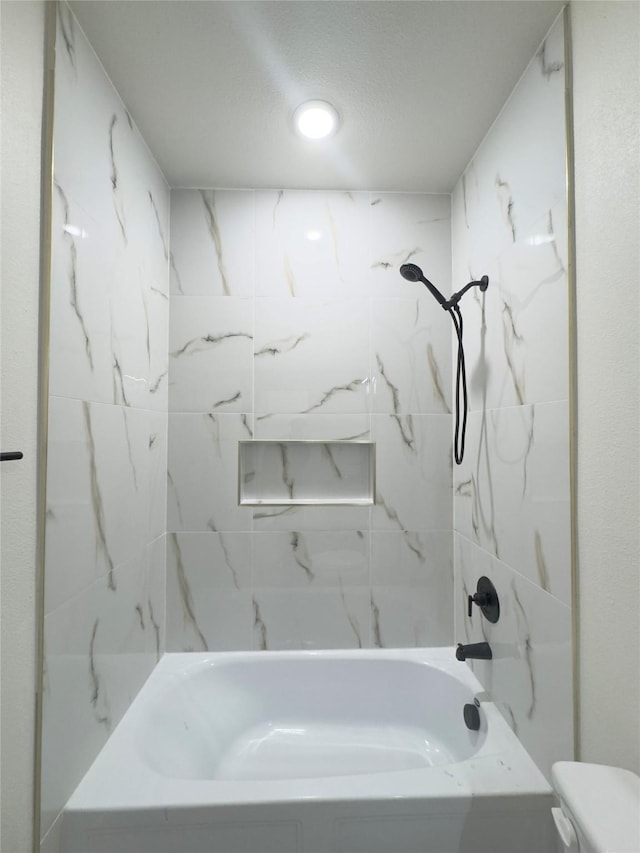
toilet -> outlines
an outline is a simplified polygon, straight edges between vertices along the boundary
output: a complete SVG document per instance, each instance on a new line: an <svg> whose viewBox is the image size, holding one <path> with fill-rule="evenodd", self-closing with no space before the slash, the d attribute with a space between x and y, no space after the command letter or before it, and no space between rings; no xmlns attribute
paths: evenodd
<svg viewBox="0 0 640 853"><path fill-rule="evenodd" d="M564 853L640 853L640 777L631 771L609 766L575 762L558 762L552 766L552 782L561 805L551 811L561 841L560 850Z"/></svg>

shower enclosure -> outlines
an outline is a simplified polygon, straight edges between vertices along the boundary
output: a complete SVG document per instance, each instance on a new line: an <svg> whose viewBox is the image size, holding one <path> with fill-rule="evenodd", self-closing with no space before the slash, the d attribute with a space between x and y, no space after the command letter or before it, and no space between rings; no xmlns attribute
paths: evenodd
<svg viewBox="0 0 640 853"><path fill-rule="evenodd" d="M449 195L361 190L170 188L131 115L111 83L76 18L83 8L60 3L56 10L49 354L48 456L46 497L41 814L42 851L56 850L61 810L164 653L441 647L487 640L494 659L470 663L478 679L544 774L557 759L572 757L569 331L571 321L567 175L565 18L561 13L473 158ZM421 285L400 278L399 267L406 262L421 266L446 296L486 274L491 286L471 289L460 308L464 317L469 406L464 461L453 468L452 330L450 320ZM479 576L490 576L500 595L501 615L495 626L466 608Z"/></svg>

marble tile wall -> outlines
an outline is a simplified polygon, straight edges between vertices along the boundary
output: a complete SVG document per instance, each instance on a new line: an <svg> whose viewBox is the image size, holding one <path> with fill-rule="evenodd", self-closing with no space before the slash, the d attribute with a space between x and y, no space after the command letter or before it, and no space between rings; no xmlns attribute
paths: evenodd
<svg viewBox="0 0 640 853"><path fill-rule="evenodd" d="M569 444L568 239L567 228L564 33L560 16L452 194L453 275L456 282L489 274L491 283L485 295L473 290L463 303L470 406L465 460L454 472L455 637L458 642L490 641L495 659L471 664L543 771L548 774L552 761L572 757L571 579ZM477 579L485 573L495 582L503 611L498 624L487 623L476 607L470 620L466 614L467 594L475 592Z"/></svg>
<svg viewBox="0 0 640 853"><path fill-rule="evenodd" d="M42 835L48 829L164 650L169 284L169 190L159 170L67 5L59 4L56 43L50 349L45 590L45 658L42 781Z"/></svg>
<svg viewBox="0 0 640 853"><path fill-rule="evenodd" d="M194 649L271 649L438 645L452 643L452 592L451 361L449 321L424 289L401 278L397 267L407 259L423 265L445 293L450 291L450 200L448 196L304 191L188 190L171 193L171 320L170 325L167 592L167 649L178 651ZM377 492L375 506L238 506L238 440L376 441ZM285 467L277 478L290 488L296 472Z"/></svg>

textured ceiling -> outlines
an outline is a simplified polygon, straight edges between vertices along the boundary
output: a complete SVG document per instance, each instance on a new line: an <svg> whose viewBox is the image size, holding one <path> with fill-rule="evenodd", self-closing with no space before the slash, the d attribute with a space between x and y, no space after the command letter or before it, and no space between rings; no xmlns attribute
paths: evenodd
<svg viewBox="0 0 640 853"><path fill-rule="evenodd" d="M366 189L450 192L562 7L562 2L427 0L284 0L212 0L169 2L165 0L77 0L70 4L172 186ZM336 106L342 118L341 130L332 140L314 143L297 138L291 128L291 113L300 102L310 98L327 99Z"/></svg>

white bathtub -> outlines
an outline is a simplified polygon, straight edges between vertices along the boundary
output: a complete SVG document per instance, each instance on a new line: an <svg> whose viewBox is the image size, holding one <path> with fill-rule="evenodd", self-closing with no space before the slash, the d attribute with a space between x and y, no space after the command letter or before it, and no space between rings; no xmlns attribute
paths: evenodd
<svg viewBox="0 0 640 853"><path fill-rule="evenodd" d="M550 787L491 702L484 700L481 687L467 666L456 661L452 648L419 650L192 654L166 654L67 804L62 822L63 853L376 853L545 853L554 849ZM463 721L463 706L480 698L480 730L471 732Z"/></svg>

